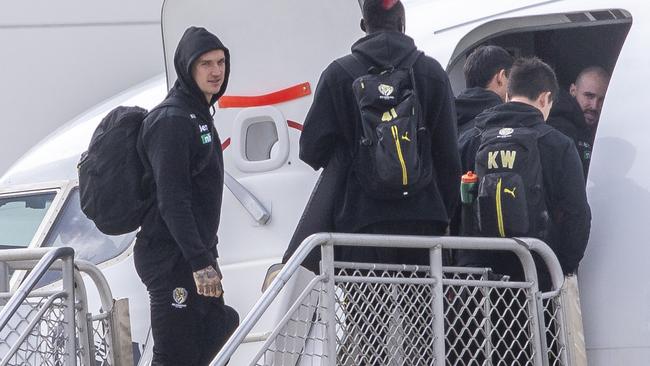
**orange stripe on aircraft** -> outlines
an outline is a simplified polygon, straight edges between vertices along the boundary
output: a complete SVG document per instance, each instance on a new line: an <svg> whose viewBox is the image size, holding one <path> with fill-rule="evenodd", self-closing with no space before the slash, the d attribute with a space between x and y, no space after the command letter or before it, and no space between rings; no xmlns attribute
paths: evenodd
<svg viewBox="0 0 650 366"><path fill-rule="evenodd" d="M311 88L309 82L305 82L276 92L258 96L223 96L219 99L218 104L220 108L241 108L261 106L272 105L290 101L306 96L311 94Z"/></svg>

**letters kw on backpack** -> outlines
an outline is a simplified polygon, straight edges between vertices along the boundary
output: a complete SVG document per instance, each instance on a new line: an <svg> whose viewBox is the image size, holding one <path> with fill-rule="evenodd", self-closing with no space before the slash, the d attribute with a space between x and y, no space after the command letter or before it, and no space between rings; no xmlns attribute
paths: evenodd
<svg viewBox="0 0 650 366"><path fill-rule="evenodd" d="M522 236L545 237L548 221L548 215L543 187L543 175L537 142L541 133L533 128L519 127L517 128L489 128L482 131L480 137L481 141L476 156L476 171L479 177L478 198L475 208L477 212L479 230L482 235L503 237Z"/></svg>
<svg viewBox="0 0 650 366"><path fill-rule="evenodd" d="M354 79L352 88L360 114L359 145L353 160L352 168L359 183L369 195L379 199L397 199L407 197L431 183L432 179L432 169L430 136L425 126L416 90L412 67L422 53L418 51L413 54L398 68L391 67L380 69L374 67L368 69L352 55L338 61Z"/></svg>

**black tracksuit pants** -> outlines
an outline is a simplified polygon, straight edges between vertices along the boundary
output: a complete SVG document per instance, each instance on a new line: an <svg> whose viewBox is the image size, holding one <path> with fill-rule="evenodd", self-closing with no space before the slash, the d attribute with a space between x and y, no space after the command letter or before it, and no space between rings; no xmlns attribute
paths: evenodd
<svg viewBox="0 0 650 366"><path fill-rule="evenodd" d="M151 327L154 345L152 366L199 366L208 365L224 344L239 323L239 316L235 310L224 304L224 297L216 298L206 297L197 294L191 268L181 255L177 257L170 271L161 270L161 266L156 266L149 263L146 253L135 252L135 266L139 276L149 292L151 313Z"/></svg>

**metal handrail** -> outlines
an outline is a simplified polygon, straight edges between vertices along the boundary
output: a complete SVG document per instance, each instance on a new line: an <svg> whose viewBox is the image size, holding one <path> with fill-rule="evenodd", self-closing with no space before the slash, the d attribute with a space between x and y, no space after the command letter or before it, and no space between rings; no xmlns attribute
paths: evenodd
<svg viewBox="0 0 650 366"><path fill-rule="evenodd" d="M224 183L226 186L249 214L259 225L264 225L268 223L271 217L270 213L258 199L236 179L227 172L224 173Z"/></svg>
<svg viewBox="0 0 650 366"><path fill-rule="evenodd" d="M541 241L533 238L515 239L510 238L454 237L435 237L383 235L329 233L317 233L306 238L243 320L215 358L209 365L214 366L220 366L225 365L245 338L262 316L308 255L318 245L335 244L339 246L382 247L430 249L430 250L443 248L454 249L489 250L500 250L513 252L520 260L524 269L526 281L536 278L535 264L530 250L540 253L548 268L553 282L553 291L560 291L563 281L561 268L551 249ZM534 293L538 291L538 284L534 281L530 286Z"/></svg>
<svg viewBox="0 0 650 366"><path fill-rule="evenodd" d="M36 265L6 304L0 312L0 330L4 328L12 317L18 310L23 301L28 297L30 292L34 289L40 280L54 262L61 259L74 258L74 250L69 247L60 247L49 249L35 249L31 250L19 249L15 249L5 250L0 252L0 261L19 260L33 260L42 257Z"/></svg>
<svg viewBox="0 0 650 366"><path fill-rule="evenodd" d="M80 259L75 259L74 264L79 272L88 275L93 282L98 291L103 311L106 312L111 312L113 305L113 298L111 289L106 278L96 265L88 261ZM25 260L13 261L13 259L10 267L13 269L26 270L30 270L39 262L36 260ZM48 295L54 292L52 291L46 291L42 292L30 292L29 296ZM55 269L60 270L64 266L60 263L53 263L48 269ZM15 295L12 293L0 293L0 298L12 296ZM45 249L43 252L44 253L51 249ZM20 251L25 249L16 249ZM0 261L3 259L0 255Z"/></svg>
<svg viewBox="0 0 650 366"><path fill-rule="evenodd" d="M540 240L535 238L514 238L514 240L527 247L530 251L538 254L545 263L550 274L553 286L552 290L543 294L544 298L555 296L560 292L564 282L564 275L558 259L550 247Z"/></svg>

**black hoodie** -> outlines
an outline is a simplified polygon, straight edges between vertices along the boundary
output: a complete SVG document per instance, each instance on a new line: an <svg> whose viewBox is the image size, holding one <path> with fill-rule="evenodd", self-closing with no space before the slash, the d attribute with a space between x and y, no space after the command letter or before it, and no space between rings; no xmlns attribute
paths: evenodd
<svg viewBox="0 0 650 366"><path fill-rule="evenodd" d="M189 263L193 270L201 269L213 264L217 255L216 246L223 187L223 161L220 139L214 127L210 107L226 90L230 68L229 52L217 37L202 28L190 27L184 34L175 53L174 64L178 78L164 101L150 112L141 127L139 149L145 165L145 182L155 194L155 204L145 217L136 244L136 266L146 267L162 273L171 268L181 256ZM226 57L226 68L222 87L209 104L191 74L192 64L205 52L222 49Z"/></svg>
<svg viewBox="0 0 650 366"><path fill-rule="evenodd" d="M582 111L577 101L568 92L561 90L551 110L547 123L561 132L573 140L576 147L583 166L584 175L586 179L590 162L595 131L587 125Z"/></svg>
<svg viewBox="0 0 650 366"><path fill-rule="evenodd" d="M488 127L528 127L536 129L543 133L538 142L547 207L551 217L551 226L546 241L556 254L565 273L575 272L586 248L590 230L591 214L587 200L581 164L574 145L570 139L558 131L544 124L543 115L538 109L527 104L516 102L509 102L490 109L476 117L476 128L465 133L459 138L462 164L465 170L475 170L475 156L480 144L480 131ZM498 259L495 266L494 258L481 253L469 252L458 255L459 265L488 265L503 273L512 273L511 261L506 260L500 267Z"/></svg>
<svg viewBox="0 0 650 366"><path fill-rule="evenodd" d="M481 87L475 87L473 88L468 88L456 97L455 104L457 116L458 132L459 137L464 131L474 128L474 123L471 123L475 117L485 110L493 107L502 104L503 102L499 95L492 91Z"/></svg>
<svg viewBox="0 0 650 366"><path fill-rule="evenodd" d="M335 227L338 232L357 232L365 226L385 221L434 221L448 223L448 216L458 201L459 193L460 166L456 142L456 126L453 96L447 75L437 61L427 56L421 56L413 67L418 95L424 112L424 117L432 136L434 177L432 184L418 194L402 200L381 201L373 199L366 194L354 176L354 172L348 169L344 191L334 197ZM315 169L325 166L336 150L346 151L342 155L351 159L355 149L360 121L358 109L352 90L353 79L337 62L333 62L323 71L316 90L313 103L307 115L300 141L300 158ZM416 50L413 40L402 33L386 31L371 34L357 41L352 47L352 53L369 65L382 66L398 66Z"/></svg>

